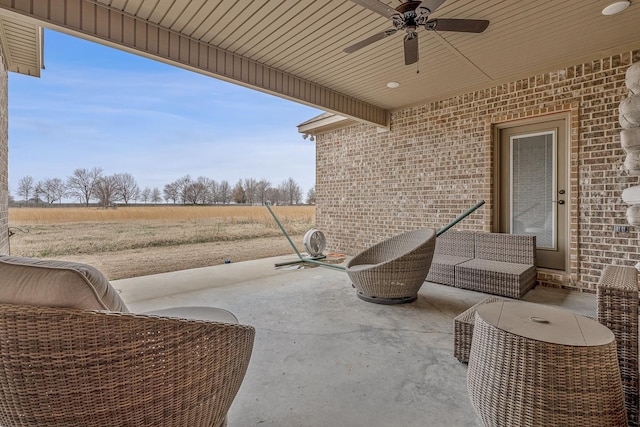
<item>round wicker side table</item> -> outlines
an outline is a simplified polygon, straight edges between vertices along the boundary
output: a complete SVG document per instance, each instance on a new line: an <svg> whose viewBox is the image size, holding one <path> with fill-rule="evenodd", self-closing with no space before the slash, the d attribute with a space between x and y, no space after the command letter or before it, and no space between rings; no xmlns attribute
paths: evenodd
<svg viewBox="0 0 640 427"><path fill-rule="evenodd" d="M468 387L472 405L486 426L573 426L588 427L627 426L627 421L614 336L610 330L597 322L574 313L537 304L506 301L499 301L478 307L468 366Z"/></svg>

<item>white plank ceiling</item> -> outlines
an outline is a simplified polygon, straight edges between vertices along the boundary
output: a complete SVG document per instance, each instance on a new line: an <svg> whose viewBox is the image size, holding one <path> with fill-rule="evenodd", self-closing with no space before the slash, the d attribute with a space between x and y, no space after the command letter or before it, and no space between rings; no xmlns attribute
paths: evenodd
<svg viewBox="0 0 640 427"><path fill-rule="evenodd" d="M403 65L403 31L351 54L343 53L344 48L376 33L392 28L391 21L348 0L267 0L0 0L0 7L46 25L154 57L154 50L141 47L156 43L169 43L147 28L156 28L198 43L216 48L218 59L221 52L232 54L235 63L257 64L288 78L297 85L309 81L312 96L239 77L235 71L223 73L219 67L194 63L192 59L176 61L170 54L161 59L187 68L204 69L212 75L311 104L327 110L373 122L380 121L365 111L370 107L386 112L521 78L632 49L640 49L640 3L633 2L624 13L606 17L600 12L610 2L599 0L447 0L430 18L486 19L491 23L483 34L436 32L419 29L419 62L413 65ZM117 13L146 28L144 34L138 29L133 38L149 38L143 43L126 42L126 37L114 36L113 30L92 32L86 25L87 20L100 21L104 15L91 8L107 9L110 21ZM67 13L77 7L79 19L76 24ZM385 85L391 81L400 82L400 88L392 90ZM394 8L402 2L397 0L383 0ZM65 8L64 17L56 17L56 8ZM47 12L37 13L41 4L46 4ZM126 32L127 20L121 25Z"/></svg>

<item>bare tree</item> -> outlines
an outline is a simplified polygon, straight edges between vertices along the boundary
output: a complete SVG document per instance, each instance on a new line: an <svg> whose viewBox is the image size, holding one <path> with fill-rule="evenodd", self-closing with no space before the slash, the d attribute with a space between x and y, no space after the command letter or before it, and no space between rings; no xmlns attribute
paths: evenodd
<svg viewBox="0 0 640 427"><path fill-rule="evenodd" d="M165 202L166 201L168 202L171 201L175 204L176 204L179 198L179 194L178 187L176 181L165 185L163 190Z"/></svg>
<svg viewBox="0 0 640 427"><path fill-rule="evenodd" d="M232 192L232 197L233 201L239 204L243 204L246 203L246 195L241 178L235 186Z"/></svg>
<svg viewBox="0 0 640 427"><path fill-rule="evenodd" d="M34 191L34 178L28 175L21 178L18 182L17 196L21 198L24 202L28 202Z"/></svg>
<svg viewBox="0 0 640 427"><path fill-rule="evenodd" d="M179 201L184 204L188 203L188 199L187 194L188 188L192 182L190 175L186 175L176 181L175 181L177 188L178 193Z"/></svg>
<svg viewBox="0 0 640 427"><path fill-rule="evenodd" d="M75 169L72 175L68 177L66 185L68 190L68 195L75 198L87 206L89 205L90 200L94 198L95 187L97 182L102 175L103 170L99 167L95 167L90 170L83 168Z"/></svg>
<svg viewBox="0 0 640 427"><path fill-rule="evenodd" d="M280 187L269 187L266 192L267 200L273 205L279 205L284 204L284 200L285 200L282 195L283 193Z"/></svg>
<svg viewBox="0 0 640 427"><path fill-rule="evenodd" d="M257 183L256 179L252 178L244 179L244 189L246 197L246 203L252 205L256 202Z"/></svg>
<svg viewBox="0 0 640 427"><path fill-rule="evenodd" d="M231 188L229 183L225 180L224 180L220 182L219 187L219 198L221 203L224 204L228 204L231 198Z"/></svg>
<svg viewBox="0 0 640 427"><path fill-rule="evenodd" d="M290 177L281 184L279 188L281 192L281 196L284 202L290 205L299 204L301 200L302 196L302 192L299 186L294 179Z"/></svg>
<svg viewBox="0 0 640 427"><path fill-rule="evenodd" d="M95 196L102 207L106 208L113 205L116 200L117 184L118 186L116 175L110 176L103 176L100 178L98 180L95 187Z"/></svg>
<svg viewBox="0 0 640 427"><path fill-rule="evenodd" d="M198 198L198 203L203 204L208 204L210 197L211 179L203 176L197 177L197 182L199 186L200 190Z"/></svg>
<svg viewBox="0 0 640 427"><path fill-rule="evenodd" d="M115 180L116 184L115 196L117 200L123 201L126 206L129 202L134 201L138 198L140 194L140 190L138 185L134 177L129 173L118 173L113 176Z"/></svg>
<svg viewBox="0 0 640 427"><path fill-rule="evenodd" d="M151 194L151 202L155 204L158 203L162 202L162 197L160 191L157 187L154 187Z"/></svg>
<svg viewBox="0 0 640 427"><path fill-rule="evenodd" d="M64 182L58 178L49 179L51 178L47 178L43 180L38 182L37 186L37 191L40 195L44 197L47 203L51 204L57 201L61 201L64 196L65 196L66 190Z"/></svg>
<svg viewBox="0 0 640 427"><path fill-rule="evenodd" d="M146 204L150 200L151 196L151 190L149 187L145 187L140 193L139 200Z"/></svg>
<svg viewBox="0 0 640 427"><path fill-rule="evenodd" d="M42 203L41 195L42 197L42 192L40 188L39 189L38 184L36 184L34 188L34 195L33 199L36 204L39 204L41 201Z"/></svg>
<svg viewBox="0 0 640 427"><path fill-rule="evenodd" d="M208 180L203 177L199 177L197 181L193 181L186 184L184 191L184 203L193 204L203 204L207 201L208 184L207 186Z"/></svg>
<svg viewBox="0 0 640 427"><path fill-rule="evenodd" d="M306 202L308 204L315 204L316 195L315 190L315 186L314 186L310 188L307 193Z"/></svg>
<svg viewBox="0 0 640 427"><path fill-rule="evenodd" d="M189 182L184 188L182 192L182 196L183 204L190 204L194 205L197 204L199 189L197 183L193 182Z"/></svg>
<svg viewBox="0 0 640 427"><path fill-rule="evenodd" d="M264 206L269 199L268 196L268 192L271 187L271 182L265 179L261 179L256 185L256 199Z"/></svg>
<svg viewBox="0 0 640 427"><path fill-rule="evenodd" d="M207 198L208 196L207 203L210 204L215 204L219 203L219 184L214 180L210 180L208 184L208 191Z"/></svg>

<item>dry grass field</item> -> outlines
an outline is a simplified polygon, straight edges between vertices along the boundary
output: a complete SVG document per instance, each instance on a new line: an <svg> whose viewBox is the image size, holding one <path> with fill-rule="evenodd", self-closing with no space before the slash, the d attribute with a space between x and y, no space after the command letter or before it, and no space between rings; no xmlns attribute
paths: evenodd
<svg viewBox="0 0 640 427"><path fill-rule="evenodd" d="M150 206L146 207L121 207L117 209L75 208L9 208L9 225L16 232L10 239L10 250L12 255L86 262L99 268L110 280L220 264L227 260L235 262L293 253L292 249L265 206ZM302 250L302 235L315 225L315 208L311 206L273 207L275 213L298 247ZM29 233L22 233L14 228L26 229Z"/></svg>

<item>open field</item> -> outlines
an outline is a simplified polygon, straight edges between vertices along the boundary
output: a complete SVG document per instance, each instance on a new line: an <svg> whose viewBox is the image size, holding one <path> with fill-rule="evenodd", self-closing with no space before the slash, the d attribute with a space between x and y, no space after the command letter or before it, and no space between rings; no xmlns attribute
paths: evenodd
<svg viewBox="0 0 640 427"><path fill-rule="evenodd" d="M28 234L17 231L10 239L11 255L69 260L89 263L100 269L110 280L220 264L227 260L234 262L293 253L292 249L266 208L255 206L152 206L146 207L122 207L117 209L75 208L9 208L9 226L28 230ZM302 235L315 225L315 208L311 206L273 207L274 211L298 247L302 250Z"/></svg>

